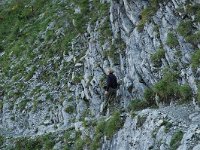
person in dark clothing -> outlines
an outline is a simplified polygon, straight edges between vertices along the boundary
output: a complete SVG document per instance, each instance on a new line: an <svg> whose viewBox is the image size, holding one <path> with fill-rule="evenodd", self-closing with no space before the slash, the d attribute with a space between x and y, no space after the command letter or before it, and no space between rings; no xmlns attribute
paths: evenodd
<svg viewBox="0 0 200 150"><path fill-rule="evenodd" d="M110 69L109 68L107 80L107 85L105 91L106 89L105 94L109 93L110 89L117 89L117 79L115 75L114 75L112 70Z"/></svg>
<svg viewBox="0 0 200 150"><path fill-rule="evenodd" d="M111 106L115 107L114 106L115 102L116 104L116 99L117 87L118 85L116 76L113 74L113 70L111 69L109 69L107 73L107 82L105 88L104 86L106 99L105 105L103 110L104 114L107 110L108 106L109 106L110 109L113 109L111 108L110 107Z"/></svg>

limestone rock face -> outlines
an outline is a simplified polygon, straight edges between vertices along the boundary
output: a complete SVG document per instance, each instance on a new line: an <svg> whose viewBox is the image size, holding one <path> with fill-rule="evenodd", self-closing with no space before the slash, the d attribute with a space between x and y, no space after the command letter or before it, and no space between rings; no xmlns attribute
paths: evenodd
<svg viewBox="0 0 200 150"><path fill-rule="evenodd" d="M56 0L50 2L24 1L12 1L0 0L0 10L1 34L7 37L0 36L0 111L0 149L7 149L19 146L21 141L26 141L25 146L37 141L41 149L50 147L54 149L72 149L133 150L166 150L170 149L187 150L200 150L199 140L200 136L200 115L198 103L199 61L199 31L200 27L199 16L200 2L196 0L192 1L186 0L168 0L164 1L144 0L94 0L81 2L64 0L60 1ZM123 122L110 137L107 131L101 131L100 126L101 120L106 128L110 127L112 116L102 116L101 109L106 100L104 93L104 88L106 81L106 72L108 68L112 68L119 82L119 87L117 91L117 98L119 105L116 110L120 112L120 117ZM150 108L138 111L130 110L129 105L132 100L143 100L150 101L150 97L159 108ZM157 84L166 79L166 69L171 73L164 86ZM149 88L154 94L149 97L145 93ZM179 102L190 100L187 104L179 105ZM179 77L174 80L174 73ZM100 129L101 133L96 133ZM177 86L175 88L169 85Z"/></svg>

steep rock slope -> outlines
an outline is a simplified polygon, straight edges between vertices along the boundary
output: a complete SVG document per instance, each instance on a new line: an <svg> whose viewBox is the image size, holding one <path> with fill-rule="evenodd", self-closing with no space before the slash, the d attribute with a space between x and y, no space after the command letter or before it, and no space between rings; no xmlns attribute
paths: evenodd
<svg viewBox="0 0 200 150"><path fill-rule="evenodd" d="M23 0L19 1L2 1L0 13L1 29L0 43L1 69L1 93L0 106L1 116L0 121L1 145L2 149L20 149L26 145L26 149L33 147L41 149L95 149L177 149L198 149L199 129L199 122L198 101L199 95L198 91L199 59L199 31L200 5L198 1L174 0L163 1L149 0L138 0L134 1L126 0L99 1L95 0L91 1L74 1L70 0L62 1L36 1ZM120 83L117 97L120 101L120 105L126 112L116 112L112 116L102 117L100 113L101 105L105 99L103 87L105 79L105 71L106 67L113 67ZM134 117L134 108L127 108L131 101L137 99L147 102L148 106L153 105L162 106L166 104L177 102L185 102L193 100L195 103L182 106L173 106L157 109L148 109L141 112L136 112ZM102 128L103 123L108 130Z"/></svg>

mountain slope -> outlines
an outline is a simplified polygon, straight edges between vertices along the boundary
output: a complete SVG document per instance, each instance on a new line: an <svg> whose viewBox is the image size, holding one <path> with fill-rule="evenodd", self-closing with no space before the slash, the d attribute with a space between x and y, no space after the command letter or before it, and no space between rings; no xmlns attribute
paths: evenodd
<svg viewBox="0 0 200 150"><path fill-rule="evenodd" d="M198 110L199 96L198 84L199 80L199 32L200 5L198 1L183 0L179 1L173 0L162 1L152 0L138 0L134 1L122 0L101 1L73 0L54 1L38 0L32 1L26 0L1 1L0 6L0 67L1 71L0 90L0 132L1 136L0 143L2 149L21 149L27 145L26 150L34 146L39 149L96 149L171 149L190 149L194 147L198 150L199 127L198 118L199 114ZM100 113L100 108L105 100L103 87L106 79L104 72L108 67L112 67L120 83L120 87L117 94L122 109L109 116L103 117ZM167 133L164 132L164 125L169 128ZM152 109L152 106L158 106L160 109ZM180 116L177 110L184 111ZM182 107L176 104L185 103ZM189 121L184 117L189 115ZM179 123L178 118L183 118ZM173 143L173 138L178 141ZM137 100L141 100L137 105ZM105 125L106 129L101 128ZM141 109L145 110L136 112ZM170 105L166 108L161 108Z"/></svg>

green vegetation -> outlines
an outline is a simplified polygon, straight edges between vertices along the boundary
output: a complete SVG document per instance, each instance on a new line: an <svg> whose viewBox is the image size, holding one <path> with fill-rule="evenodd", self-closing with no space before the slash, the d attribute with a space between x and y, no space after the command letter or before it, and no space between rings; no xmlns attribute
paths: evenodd
<svg viewBox="0 0 200 150"><path fill-rule="evenodd" d="M155 67L161 67L162 63L161 59L165 58L165 52L163 48L161 48L157 50L156 53L152 54L150 58L151 58L151 60Z"/></svg>
<svg viewBox="0 0 200 150"><path fill-rule="evenodd" d="M54 137L53 138L52 134L48 134L46 135L37 137L34 139L29 138L25 137L16 139L14 149L17 150L25 150L40 149L46 149L51 150L55 144Z"/></svg>
<svg viewBox="0 0 200 150"><path fill-rule="evenodd" d="M193 5L195 4L192 5L191 3L187 5L186 5L185 9L186 7L185 11L186 13L192 16L194 15L195 16L195 20L193 21L198 22L200 22L200 5L198 4Z"/></svg>
<svg viewBox="0 0 200 150"><path fill-rule="evenodd" d="M115 112L107 121L101 120L98 122L95 128L95 132L94 137L90 146L92 150L95 150L99 148L100 146L101 139L104 135L105 136L110 139L123 125L124 123L120 116L120 113L119 112Z"/></svg>
<svg viewBox="0 0 200 150"><path fill-rule="evenodd" d="M172 123L166 120L164 120L161 125L161 126L165 126L165 129L164 130L166 134L170 129L172 127Z"/></svg>
<svg viewBox="0 0 200 150"><path fill-rule="evenodd" d="M160 102L165 102L163 103L169 104L171 100L177 101L180 103L181 103L193 100L192 99L192 91L189 85L188 84L180 85L178 83L179 73L175 71L169 69L165 69L163 72L163 76L161 80L159 82L155 83L151 89L149 88L145 89L144 96L145 100L149 102L151 104L155 104L155 97L158 96Z"/></svg>
<svg viewBox="0 0 200 150"><path fill-rule="evenodd" d="M200 65L200 49L199 49L194 53L193 54L191 60L192 67L195 69L199 67Z"/></svg>
<svg viewBox="0 0 200 150"><path fill-rule="evenodd" d="M141 19L138 25L137 24L137 29L139 32L143 31L143 30L145 23L147 23L157 11L159 8L159 3L163 3L165 1L163 0L158 1L160 0L150 0L149 5L150 6L148 6L142 10L141 14L139 15L141 15Z"/></svg>
<svg viewBox="0 0 200 150"><path fill-rule="evenodd" d="M67 113L72 114L75 112L75 107L71 105L69 106L65 109L66 114Z"/></svg>
<svg viewBox="0 0 200 150"><path fill-rule="evenodd" d="M179 25L177 29L178 33L184 37L186 41L187 42L192 43L190 44L197 45L200 41L200 31L196 31L196 33L193 26L194 21L193 23L191 20L186 20L188 21L182 21Z"/></svg>
<svg viewBox="0 0 200 150"><path fill-rule="evenodd" d="M73 78L72 82L76 83L76 84L80 83L83 78L81 75L77 75Z"/></svg>
<svg viewBox="0 0 200 150"><path fill-rule="evenodd" d="M125 52L126 46L125 42L120 38L116 38L118 39L115 39L113 43L110 47L110 48L105 51L104 51L103 55L105 58L110 57L112 60L114 64L115 65L119 65L120 63L120 52L121 54ZM103 33L102 35L104 35Z"/></svg>
<svg viewBox="0 0 200 150"><path fill-rule="evenodd" d="M155 104L155 94L153 90L154 89L148 88L146 88L144 92L144 99L151 105Z"/></svg>
<svg viewBox="0 0 200 150"><path fill-rule="evenodd" d="M22 112L25 108L27 104L29 101L30 100L22 100L18 105L19 110Z"/></svg>
<svg viewBox="0 0 200 150"><path fill-rule="evenodd" d="M189 3L186 6L182 7L181 7L177 10L186 16L184 17L188 17L180 23L177 29L178 33L184 37L186 41L192 44L193 44L193 46L197 47L197 46L200 41L200 33L198 29L198 28L194 27L200 22L200 6L199 4L195 4ZM189 16L193 16L195 18L193 18ZM188 15L185 15L186 13Z"/></svg>
<svg viewBox="0 0 200 150"><path fill-rule="evenodd" d="M0 136L0 146L2 146L4 142L4 138L1 134Z"/></svg>
<svg viewBox="0 0 200 150"><path fill-rule="evenodd" d="M179 92L179 94L181 98L181 102L185 102L190 101L192 100L192 96L193 94L191 88L188 84L183 84L185 85L179 86L179 90L178 88Z"/></svg>
<svg viewBox="0 0 200 150"><path fill-rule="evenodd" d="M143 9L141 13L141 19L137 27L137 28L140 33L143 29L146 22L147 23L156 12L157 10L157 8L153 7L148 7L144 9Z"/></svg>
<svg viewBox="0 0 200 150"><path fill-rule="evenodd" d="M178 131L176 132L175 132L171 139L170 145L171 149L172 150L176 150L179 146L183 137L183 132L182 131Z"/></svg>
<svg viewBox="0 0 200 150"><path fill-rule="evenodd" d="M74 128L70 128L72 129L67 129L69 130L65 131L64 136L65 146L65 150L69 150L72 149L74 143L76 135L76 133ZM74 134L75 136L73 136Z"/></svg>
<svg viewBox="0 0 200 150"><path fill-rule="evenodd" d="M185 37L186 42L188 42L194 45L194 46L199 44L200 42L200 31L198 31Z"/></svg>
<svg viewBox="0 0 200 150"><path fill-rule="evenodd" d="M0 101L0 113L3 109L3 101Z"/></svg>
<svg viewBox="0 0 200 150"><path fill-rule="evenodd" d="M115 112L111 118L106 122L105 130L104 131L105 135L109 138L111 138L116 132L117 131L123 126L123 121L121 119L120 114L119 112Z"/></svg>
<svg viewBox="0 0 200 150"><path fill-rule="evenodd" d="M193 25L192 21L187 20L189 21L184 21L180 22L179 26L178 26L177 30L179 34L185 37L193 33L192 32Z"/></svg>
<svg viewBox="0 0 200 150"><path fill-rule="evenodd" d="M83 141L81 137L78 137L75 142L75 149L78 150L83 150L83 148L85 143L84 139Z"/></svg>
<svg viewBox="0 0 200 150"><path fill-rule="evenodd" d="M149 107L149 105L147 101L143 100L135 99L136 100L132 100L129 105L129 110L136 111L142 110L148 107Z"/></svg>
<svg viewBox="0 0 200 150"><path fill-rule="evenodd" d="M36 111L38 106L38 98L46 91L42 88L30 91L30 90L30 86L33 81L33 77L38 77L34 81L47 84L45 85L56 89L62 79L70 78L72 75L66 76L67 72L75 66L73 61L62 64L63 60L63 56L68 54L68 52L72 50L72 40L76 41L85 32L87 32L86 28L89 23L91 26L95 25L97 20L101 20L99 27L100 34L98 38L105 38L104 41L110 38L113 35L110 29L109 16L109 3L102 3L98 0L90 1L86 0L80 1L64 1L57 3L51 1L39 0L32 2L25 0L18 1L13 1L0 6L0 35L0 52L4 52L0 60L0 66L2 73L2 85L6 85L6 90L9 91L9 99L20 101L24 95L29 90L32 96L30 101L33 101L33 110ZM73 49L73 53L77 59L85 54L84 50L77 48L78 49ZM80 71L78 75L74 78L74 83L80 83L82 76L82 71ZM26 109L26 101L22 101L19 105L20 110ZM80 13L74 10L80 7ZM52 96L47 95L48 99L52 100ZM66 93L65 88L60 91ZM22 82L24 85L20 86ZM18 89L15 91L12 89Z"/></svg>
<svg viewBox="0 0 200 150"><path fill-rule="evenodd" d="M169 34L168 32L166 44L170 47L175 47L179 45L179 43L176 36L175 37L175 33L174 35L171 31Z"/></svg>
<svg viewBox="0 0 200 150"><path fill-rule="evenodd" d="M200 104L200 84L198 84L197 99L198 104Z"/></svg>

